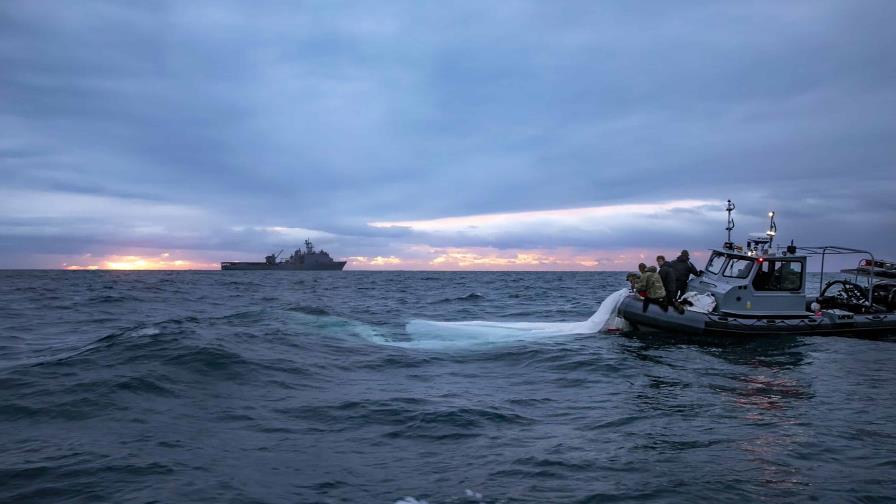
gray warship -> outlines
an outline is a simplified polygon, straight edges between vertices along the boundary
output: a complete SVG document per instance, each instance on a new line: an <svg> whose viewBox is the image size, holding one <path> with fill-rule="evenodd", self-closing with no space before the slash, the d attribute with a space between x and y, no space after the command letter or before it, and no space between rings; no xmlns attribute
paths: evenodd
<svg viewBox="0 0 896 504"><path fill-rule="evenodd" d="M342 271L347 261L334 261L325 250L315 251L311 239L305 239L305 251L298 249L284 261L278 259L283 250L277 253L266 256L264 262L249 262L233 261L221 262L221 270L301 270L310 271L329 270Z"/></svg>

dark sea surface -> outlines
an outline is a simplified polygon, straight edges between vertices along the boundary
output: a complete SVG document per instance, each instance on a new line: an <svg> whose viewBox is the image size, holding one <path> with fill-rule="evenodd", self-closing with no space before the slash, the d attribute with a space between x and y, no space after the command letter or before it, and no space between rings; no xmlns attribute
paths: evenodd
<svg viewBox="0 0 896 504"><path fill-rule="evenodd" d="M765 338L751 341L697 342L669 334L552 334L544 331L439 333L440 326L411 320L448 321L583 322L605 298L625 285L620 273L280 272L108 272L0 271L0 502L271 502L414 502L407 497L432 504L487 502L894 502L896 483L896 341L814 337Z"/></svg>

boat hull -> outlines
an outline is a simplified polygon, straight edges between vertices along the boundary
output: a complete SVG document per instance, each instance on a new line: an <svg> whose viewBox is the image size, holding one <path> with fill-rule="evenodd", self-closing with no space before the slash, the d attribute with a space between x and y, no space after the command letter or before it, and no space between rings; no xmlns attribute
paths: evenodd
<svg viewBox="0 0 896 504"><path fill-rule="evenodd" d="M896 336L896 314L890 313L865 315L834 311L824 312L819 316L808 312L804 315L748 317L709 313L702 313L687 309L683 315L670 308L667 312L655 304L650 304L647 310L643 312L643 299L633 294L623 300L619 308L619 316L628 322L634 330L653 330L703 336L757 336L793 335L852 336Z"/></svg>
<svg viewBox="0 0 896 504"><path fill-rule="evenodd" d="M279 263L274 265L263 262L221 262L221 270L260 271L276 270L295 271L341 271L346 264L346 261L336 261L329 263L305 264Z"/></svg>

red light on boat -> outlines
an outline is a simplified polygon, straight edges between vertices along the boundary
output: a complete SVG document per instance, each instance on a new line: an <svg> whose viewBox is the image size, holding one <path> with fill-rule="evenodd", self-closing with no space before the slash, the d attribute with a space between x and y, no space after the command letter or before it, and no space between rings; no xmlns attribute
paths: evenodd
<svg viewBox="0 0 896 504"><path fill-rule="evenodd" d="M758 258L757 261L759 263L763 263L764 261L764 259L762 258Z"/></svg>

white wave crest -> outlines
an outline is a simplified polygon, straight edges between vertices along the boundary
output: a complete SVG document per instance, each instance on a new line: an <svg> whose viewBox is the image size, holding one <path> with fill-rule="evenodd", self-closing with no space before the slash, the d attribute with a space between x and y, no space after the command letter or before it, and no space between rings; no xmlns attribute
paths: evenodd
<svg viewBox="0 0 896 504"><path fill-rule="evenodd" d="M394 504L428 504L428 501L424 500L419 500L413 497L407 496L395 502Z"/></svg>

